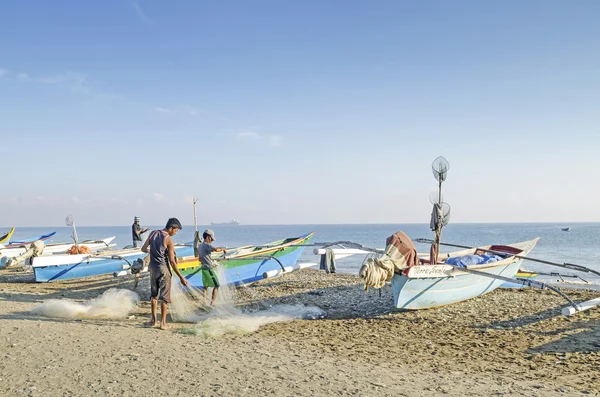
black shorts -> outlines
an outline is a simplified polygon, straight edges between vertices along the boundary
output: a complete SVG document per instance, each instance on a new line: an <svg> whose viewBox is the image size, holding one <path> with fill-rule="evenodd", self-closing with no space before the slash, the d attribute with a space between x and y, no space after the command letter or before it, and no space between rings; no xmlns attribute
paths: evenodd
<svg viewBox="0 0 600 397"><path fill-rule="evenodd" d="M171 285L171 274L168 268L160 266L162 267L149 267L150 275L151 295L151 299L155 299L160 300L166 303L171 303L170 295Z"/></svg>

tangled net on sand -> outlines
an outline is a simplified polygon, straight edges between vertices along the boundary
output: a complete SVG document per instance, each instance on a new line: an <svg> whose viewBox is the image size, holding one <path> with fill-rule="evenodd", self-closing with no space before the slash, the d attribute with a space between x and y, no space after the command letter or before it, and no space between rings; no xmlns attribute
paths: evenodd
<svg viewBox="0 0 600 397"><path fill-rule="evenodd" d="M323 318L327 315L323 310L315 306L293 305L275 305L262 310L248 312L236 307L234 303L235 288L226 282L226 275L222 267L217 267L216 272L221 284L219 291L219 297L214 307L208 306L200 289L193 287L183 287L177 278L173 280L171 294L172 302L169 309L172 319L177 322L195 323L193 326L179 329L180 333L190 334L212 339L227 334L242 334L254 332L264 325L272 323L290 321L297 319L312 319Z"/></svg>
<svg viewBox="0 0 600 397"><path fill-rule="evenodd" d="M37 306L31 311L35 314L49 317L60 318L122 318L127 316L136 306L139 299L138 295L134 292L129 290L111 288L98 297L87 302L81 303L68 299L53 299L45 301Z"/></svg>
<svg viewBox="0 0 600 397"><path fill-rule="evenodd" d="M180 329L180 333L190 334L207 338L215 338L227 334L244 334L254 332L264 325L274 323L291 321L299 319L317 319L326 317L326 312L319 308L314 306L306 306L301 304L293 305L282 304L273 306L268 309L254 312L244 312L232 306L215 308L213 311L201 317L199 322L192 327Z"/></svg>

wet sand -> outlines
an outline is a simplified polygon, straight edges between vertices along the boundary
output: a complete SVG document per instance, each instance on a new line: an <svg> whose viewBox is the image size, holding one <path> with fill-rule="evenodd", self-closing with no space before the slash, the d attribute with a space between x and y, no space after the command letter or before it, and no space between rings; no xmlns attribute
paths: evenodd
<svg viewBox="0 0 600 397"><path fill-rule="evenodd" d="M549 291L500 289L482 297L445 307L422 311L400 312L393 309L391 287L364 292L357 276L341 274L328 275L308 268L276 279L237 289L237 305L251 309L285 303L319 306L327 312L327 319L297 320L266 325L254 333L209 339L180 333L177 329L190 324L176 324L171 332L142 326L149 317L149 302L140 302L132 317L118 320L68 320L40 317L31 313L33 306L47 298L68 298L81 301L96 297L109 288L133 288L133 279L110 276L56 283L38 284L31 282L32 276L1 270L0 278L0 395L47 396L124 396L153 395L223 396L242 395L306 396L342 395L383 396L473 395L477 396L510 395L541 396L600 395L600 307L566 318L559 313L565 301ZM599 297L598 292L568 291L571 298L581 301ZM143 300L148 298L147 279L143 279L137 291Z"/></svg>

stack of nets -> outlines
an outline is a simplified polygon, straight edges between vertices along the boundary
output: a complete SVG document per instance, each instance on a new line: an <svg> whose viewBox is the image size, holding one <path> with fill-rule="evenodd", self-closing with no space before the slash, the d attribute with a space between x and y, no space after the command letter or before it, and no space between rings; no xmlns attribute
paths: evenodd
<svg viewBox="0 0 600 397"><path fill-rule="evenodd" d="M358 275L363 279L365 291L368 291L368 287L382 288L387 282L391 280L395 272L400 273L404 270L412 266L419 265L420 263L415 246L411 239L403 232L398 232L386 239L386 249L384 254L378 258L370 258L361 268Z"/></svg>
<svg viewBox="0 0 600 397"><path fill-rule="evenodd" d="M89 254L92 252L91 251L87 246L83 245L73 245L70 249L66 251L66 254L72 255L81 254Z"/></svg>

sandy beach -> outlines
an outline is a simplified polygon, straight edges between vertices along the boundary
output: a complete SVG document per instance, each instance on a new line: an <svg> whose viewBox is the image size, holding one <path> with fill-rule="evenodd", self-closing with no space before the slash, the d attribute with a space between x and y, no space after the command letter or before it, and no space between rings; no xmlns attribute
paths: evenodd
<svg viewBox="0 0 600 397"><path fill-rule="evenodd" d="M147 279L143 279L137 291L142 299L131 316L121 319L68 320L42 317L30 312L42 300L67 298L82 302L94 298L109 288L133 288L133 279L111 276L57 283L39 284L32 282L32 276L2 270L0 274L0 311L1 325L0 395L47 396L127 396L150 395L224 396L243 395L306 396L344 395L377 396L473 395L480 396L503 395L546 396L571 395L600 395L600 312L597 308L568 318L559 314L565 301L548 291L530 290L498 290L483 297L441 308L414 312L393 311L391 287L364 292L357 276L342 274L327 274L314 270L303 270L272 280L237 289L236 304L243 308L284 304L315 305L326 311L327 318L267 324L254 333L229 334L214 338L180 333L191 324L174 324L174 330L164 331L142 326L149 316ZM598 297L598 292L570 291L570 296L579 301Z"/></svg>

